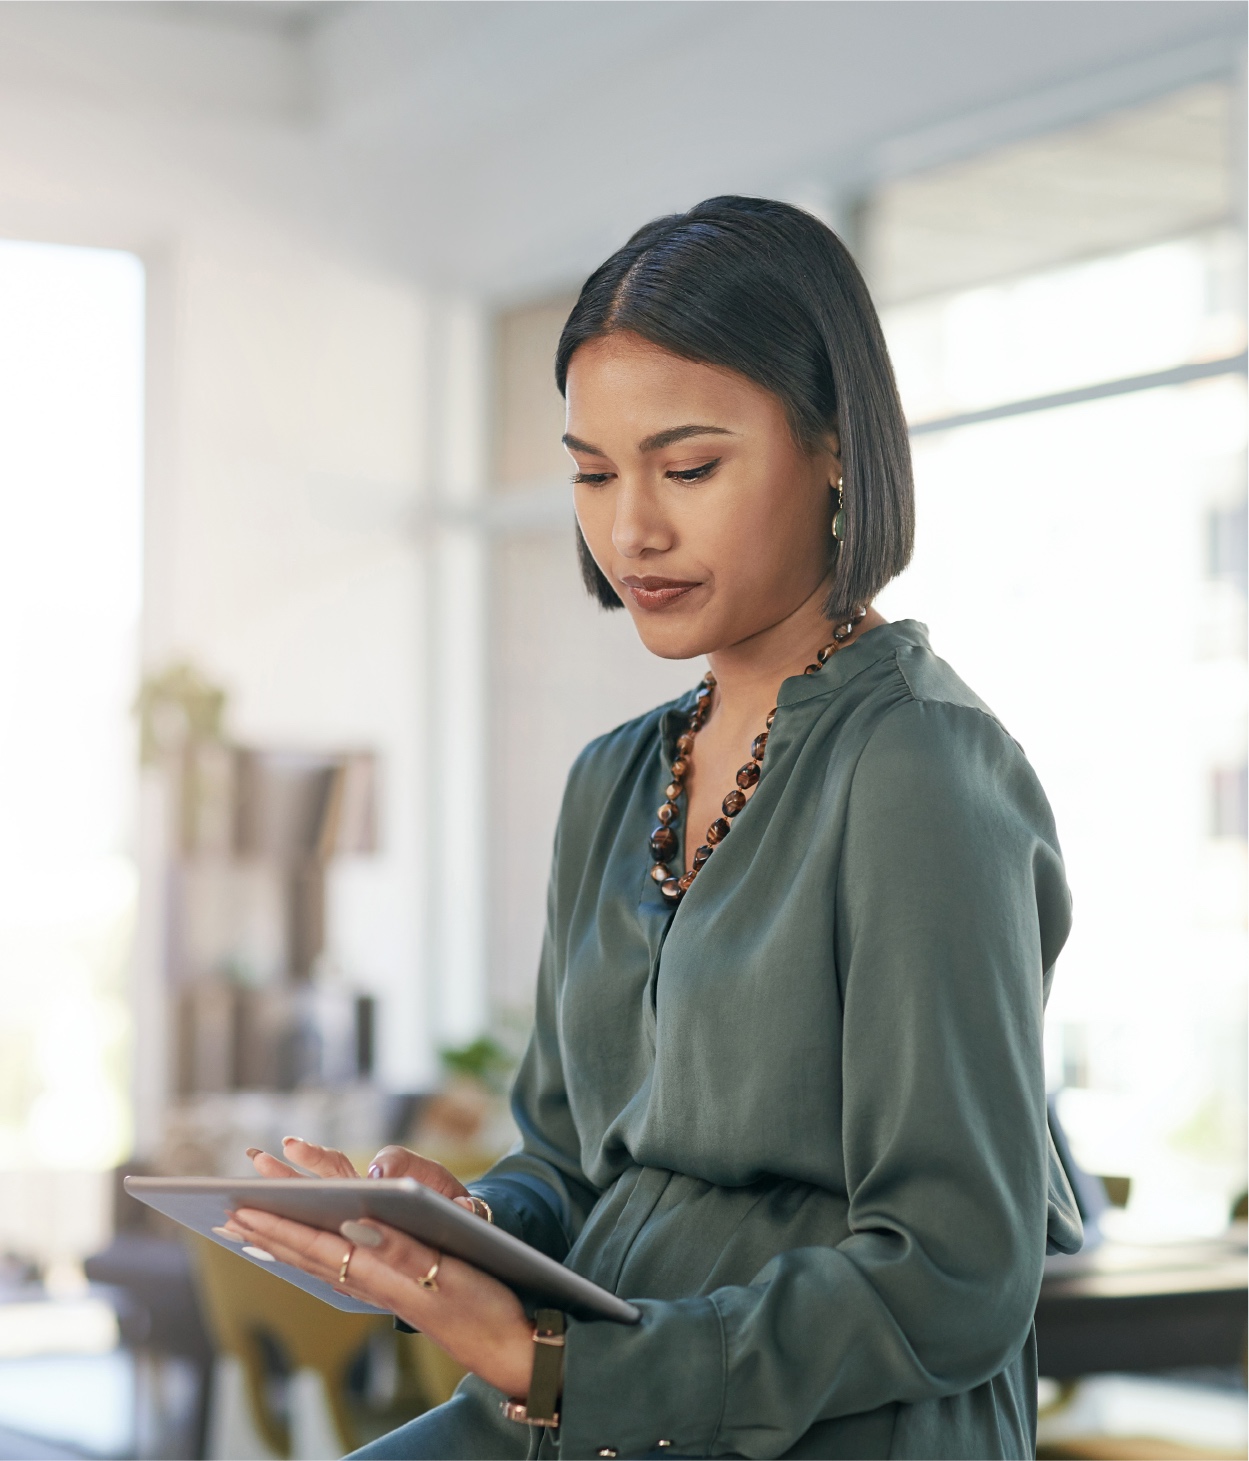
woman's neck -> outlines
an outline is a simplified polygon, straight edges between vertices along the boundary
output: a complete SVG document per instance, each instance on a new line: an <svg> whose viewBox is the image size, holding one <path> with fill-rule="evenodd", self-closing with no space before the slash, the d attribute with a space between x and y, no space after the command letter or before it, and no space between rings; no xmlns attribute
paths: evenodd
<svg viewBox="0 0 1249 1461"><path fill-rule="evenodd" d="M717 683L712 716L721 722L721 733L747 732L752 726L761 729L763 720L776 703L780 685L788 677L802 674L820 648L832 641L834 626L823 613L829 587L826 582L789 616L748 639L709 654L708 661ZM886 620L871 607L856 629L854 640Z"/></svg>

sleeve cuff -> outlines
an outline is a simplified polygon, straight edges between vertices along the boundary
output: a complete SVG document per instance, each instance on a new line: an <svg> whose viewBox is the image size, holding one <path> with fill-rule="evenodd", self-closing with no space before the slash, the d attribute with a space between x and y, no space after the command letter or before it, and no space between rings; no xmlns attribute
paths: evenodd
<svg viewBox="0 0 1249 1461"><path fill-rule="evenodd" d="M559 1262L564 1261L570 1246L570 1240L559 1214L559 1200L557 1194L538 1179L519 1173L499 1173L468 1184L469 1192L487 1202L491 1209L495 1225Z"/></svg>
<svg viewBox="0 0 1249 1461"><path fill-rule="evenodd" d="M592 1458L609 1452L623 1457L646 1455L668 1442L674 1455L696 1457L711 1456L724 1409L726 1350L720 1315L710 1296L667 1302L636 1300L643 1317L637 1325L570 1319L567 1333L560 1431L561 1461Z"/></svg>

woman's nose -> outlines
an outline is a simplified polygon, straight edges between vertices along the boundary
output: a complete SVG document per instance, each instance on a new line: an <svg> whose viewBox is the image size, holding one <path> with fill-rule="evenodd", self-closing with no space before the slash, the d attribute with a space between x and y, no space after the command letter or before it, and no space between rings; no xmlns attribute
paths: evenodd
<svg viewBox="0 0 1249 1461"><path fill-rule="evenodd" d="M624 558L637 558L647 552L660 552L672 547L672 534L662 512L651 493L642 486L622 481L617 491L612 536L613 547Z"/></svg>

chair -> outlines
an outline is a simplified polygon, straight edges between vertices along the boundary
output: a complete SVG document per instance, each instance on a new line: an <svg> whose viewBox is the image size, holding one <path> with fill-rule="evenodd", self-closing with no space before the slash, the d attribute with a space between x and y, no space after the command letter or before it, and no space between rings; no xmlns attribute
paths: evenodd
<svg viewBox="0 0 1249 1461"><path fill-rule="evenodd" d="M136 1366L135 1433L156 1446L154 1451L141 1448L139 1454L167 1457L199 1457L205 1454L208 1416L212 1400L213 1345L205 1327L188 1253L178 1239L140 1230L121 1229L106 1249L86 1259L84 1273L97 1290L108 1295L117 1313L122 1345L133 1354ZM157 1402L163 1366L170 1362L188 1364L195 1377L194 1399L189 1415L164 1413Z"/></svg>
<svg viewBox="0 0 1249 1461"><path fill-rule="evenodd" d="M395 1334L390 1317L341 1312L207 1239L188 1234L205 1310L219 1351L240 1361L255 1428L272 1451L281 1456L291 1455L291 1427L275 1397L275 1385L302 1369L320 1375L337 1436L345 1453L448 1398L464 1372L423 1337ZM391 1392L380 1404L370 1404L361 1377L377 1347L393 1347L396 1377Z"/></svg>

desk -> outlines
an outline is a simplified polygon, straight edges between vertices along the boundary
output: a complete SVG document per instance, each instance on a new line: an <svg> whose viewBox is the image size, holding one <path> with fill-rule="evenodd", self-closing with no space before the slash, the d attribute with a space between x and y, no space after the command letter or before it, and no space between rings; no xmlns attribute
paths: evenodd
<svg viewBox="0 0 1249 1461"><path fill-rule="evenodd" d="M1202 1366L1245 1366L1248 1251L1245 1225L1238 1224L1218 1239L1140 1246L1106 1240L1085 1252L1048 1257L1036 1314L1039 1373L1059 1380L1096 1373L1152 1371Z"/></svg>

